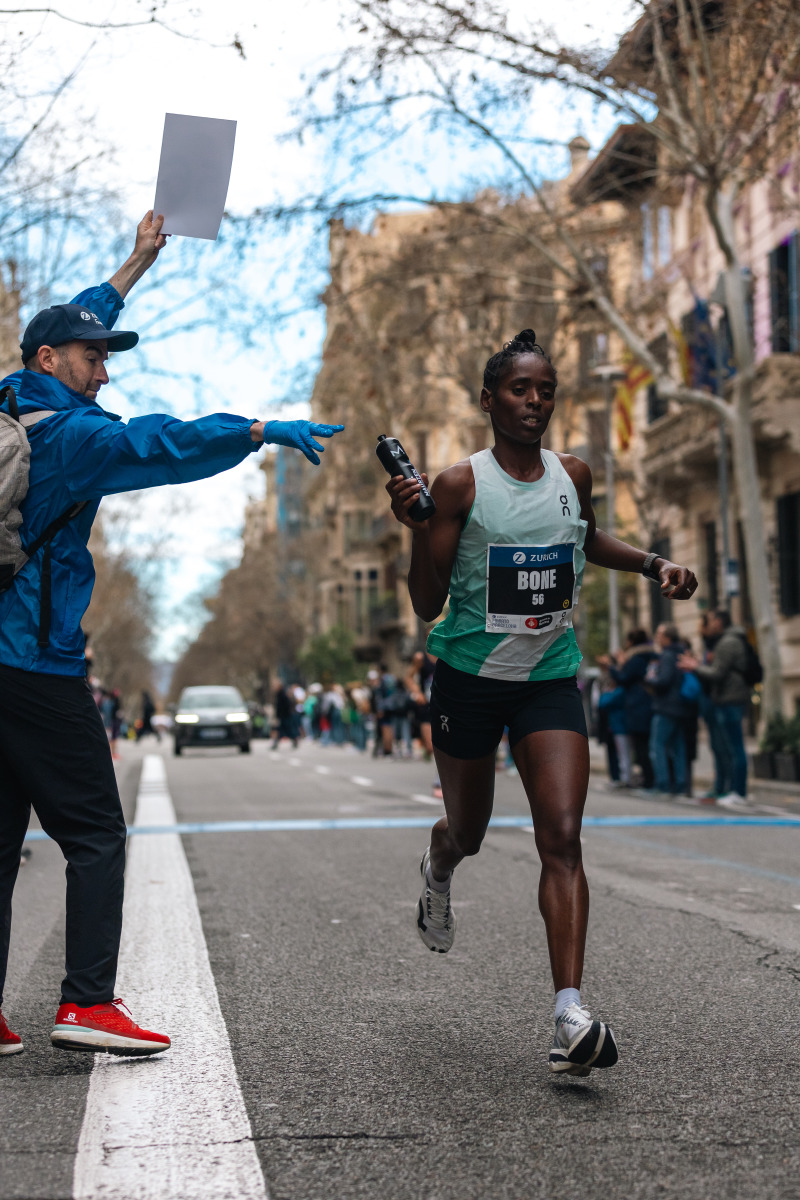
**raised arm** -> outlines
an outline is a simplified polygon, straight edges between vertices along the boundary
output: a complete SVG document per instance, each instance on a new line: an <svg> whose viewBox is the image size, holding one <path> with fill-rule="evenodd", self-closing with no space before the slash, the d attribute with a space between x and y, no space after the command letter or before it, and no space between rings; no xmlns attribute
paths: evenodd
<svg viewBox="0 0 800 1200"><path fill-rule="evenodd" d="M648 555L646 551L629 545L597 528L591 500L592 490L592 476L588 465L572 455L559 455L560 459L575 485L581 505L581 517L588 523L584 549L587 561L614 570L641 573ZM662 557L656 557L650 567L650 577L660 583L662 593L665 597L678 600L690 598L698 586L694 573L690 570Z"/></svg>
<svg viewBox="0 0 800 1200"><path fill-rule="evenodd" d="M408 579L409 590L414 611L423 621L433 621L441 613L448 596L451 574L461 532L475 495L474 476L468 460L447 469L437 476L430 490L437 507L435 515L428 522L414 522L407 513L418 497L420 486L415 479L392 478L386 486L392 502L392 510L396 518L413 531L411 562ZM427 475L422 475L427 487Z"/></svg>
<svg viewBox="0 0 800 1200"><path fill-rule="evenodd" d="M134 250L126 261L108 281L123 300L138 281L154 263L160 251L166 245L167 237L160 232L164 221L163 215L154 216L153 210L149 210L137 227Z"/></svg>

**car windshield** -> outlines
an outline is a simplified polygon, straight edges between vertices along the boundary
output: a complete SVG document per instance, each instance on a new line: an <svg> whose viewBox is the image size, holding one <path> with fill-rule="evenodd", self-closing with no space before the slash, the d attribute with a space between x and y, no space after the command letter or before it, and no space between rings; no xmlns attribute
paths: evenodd
<svg viewBox="0 0 800 1200"><path fill-rule="evenodd" d="M212 708L243 709L244 702L239 692L233 688L218 687L204 688L195 687L186 690L182 693L179 704L181 710L196 708Z"/></svg>

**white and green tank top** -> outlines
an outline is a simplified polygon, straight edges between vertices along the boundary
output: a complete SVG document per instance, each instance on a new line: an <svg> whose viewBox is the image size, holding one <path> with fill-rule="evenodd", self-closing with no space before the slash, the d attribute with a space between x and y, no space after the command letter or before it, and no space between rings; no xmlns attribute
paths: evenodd
<svg viewBox="0 0 800 1200"><path fill-rule="evenodd" d="M584 545L587 523L580 518L580 504L576 488L555 452L541 450L544 472L538 481L525 483L512 478L500 467L490 448L470 456L475 482L475 499L459 541L450 584L450 612L429 634L428 651L455 668L482 677L517 681L554 679L575 675L581 658L572 624L585 566Z"/></svg>

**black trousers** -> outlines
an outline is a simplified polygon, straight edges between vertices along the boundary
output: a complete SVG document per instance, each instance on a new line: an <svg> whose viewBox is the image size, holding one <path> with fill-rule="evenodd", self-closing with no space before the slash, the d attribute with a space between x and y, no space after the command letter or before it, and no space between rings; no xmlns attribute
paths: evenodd
<svg viewBox="0 0 800 1200"><path fill-rule="evenodd" d="M11 902L23 843L32 807L46 833L58 844L66 860L66 976L62 985L61 1002L88 1006L113 1000L121 929L126 830L109 747L101 717L85 678L27 672L0 664L0 1005L5 981L11 922Z"/></svg>

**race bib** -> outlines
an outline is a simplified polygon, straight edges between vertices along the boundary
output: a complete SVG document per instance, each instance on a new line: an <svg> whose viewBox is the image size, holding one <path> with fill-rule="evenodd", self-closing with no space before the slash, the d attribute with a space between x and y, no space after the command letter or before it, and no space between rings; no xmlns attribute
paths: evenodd
<svg viewBox="0 0 800 1200"><path fill-rule="evenodd" d="M487 554L486 632L513 634L536 634L571 622L575 590L574 543L542 547L489 544Z"/></svg>

